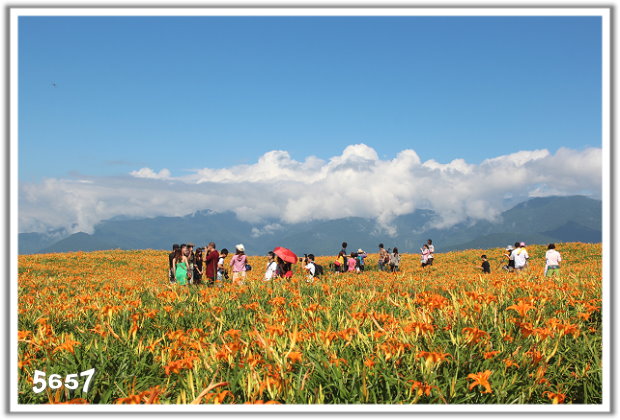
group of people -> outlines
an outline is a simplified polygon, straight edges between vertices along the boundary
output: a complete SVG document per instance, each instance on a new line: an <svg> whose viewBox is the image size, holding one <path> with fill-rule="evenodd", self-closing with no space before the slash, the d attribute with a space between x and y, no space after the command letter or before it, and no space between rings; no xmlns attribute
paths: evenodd
<svg viewBox="0 0 620 420"><path fill-rule="evenodd" d="M399 272L400 268L401 257L397 248L390 249L386 250L383 243L378 244L379 250L379 254L377 266L379 271Z"/></svg>
<svg viewBox="0 0 620 420"><path fill-rule="evenodd" d="M347 242L343 242L342 247L332 265L333 271L342 273L347 272L363 272L365 269L365 260L367 257L367 253L360 248L355 252L348 254L346 249L348 245Z"/></svg>
<svg viewBox="0 0 620 420"><path fill-rule="evenodd" d="M530 257L528 253L524 242L515 242L514 246L510 245L506 247L505 253L503 255L507 260L507 264L503 266L503 269L510 272L519 272L525 270L528 266L528 262ZM545 256L545 267L544 276L551 276L559 273L560 263L562 260L561 255L555 248L555 244L553 243L548 244ZM482 255L481 258L482 262L481 269L483 273L491 273L491 268L486 255Z"/></svg>
<svg viewBox="0 0 620 420"><path fill-rule="evenodd" d="M333 272L363 272L365 267L365 260L368 254L360 248L357 252L352 252L349 257L346 250L348 243L343 241L341 250L332 265ZM379 271L399 272L400 268L401 258L397 247L386 250L384 244L382 243L378 244L379 252L377 266ZM421 252L421 267L423 268L432 265L434 260L434 246L431 239L427 239L429 240L420 248Z"/></svg>
<svg viewBox="0 0 620 420"><path fill-rule="evenodd" d="M199 285L205 283L210 286L217 285L221 286L224 281L229 279L229 268L232 272L232 282L236 284L245 284L246 272L252 269L245 254L244 244L235 245L235 252L227 266L225 262L229 253L226 247L218 251L214 242L210 242L206 247L194 249L194 244L174 244L169 255L169 277L170 283ZM355 252L347 253L347 242L343 242L342 247L334 262L330 264L332 271L340 273L349 272L361 272L365 271L367 253L360 248ZM529 257L525 242L517 242L513 245L507 246L503 256L508 260L503 270L517 272L527 269ZM268 281L278 278L290 279L293 275L292 263L285 261L271 250L267 255L268 259L263 280ZM382 242L379 246L378 271L399 272L401 257L396 247L386 250ZM316 263L314 254L305 254L303 259L299 259L301 266L300 270L309 282L323 274L323 267ZM562 259L560 254L555 248L555 244L550 243L546 252L545 276L558 274ZM434 246L430 238L421 248L421 267L433 266L434 258ZM481 255L481 269L483 273L491 273L491 267L486 255Z"/></svg>
<svg viewBox="0 0 620 420"><path fill-rule="evenodd" d="M221 285L224 280L229 278L229 269L224 265L229 252L225 247L218 251L214 242L210 242L206 247L194 249L194 244L174 244L169 255L169 282L181 285L193 284L198 285L205 283L210 286L217 284ZM243 244L238 244L235 248L235 252L228 265L232 271L233 275L232 281L239 284L244 284L246 272L252 268L247 262L247 258Z"/></svg>

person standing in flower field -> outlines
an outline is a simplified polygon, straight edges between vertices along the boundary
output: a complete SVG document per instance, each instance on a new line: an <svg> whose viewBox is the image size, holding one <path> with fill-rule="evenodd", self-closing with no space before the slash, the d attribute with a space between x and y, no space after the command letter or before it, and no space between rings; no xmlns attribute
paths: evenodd
<svg viewBox="0 0 620 420"><path fill-rule="evenodd" d="M389 263L391 271L392 272L398 272L399 270L400 263L401 259L400 255L398 252L398 248L394 247L394 248L390 256Z"/></svg>
<svg viewBox="0 0 620 420"><path fill-rule="evenodd" d="M487 257L487 256L483 254L481 257L482 262L481 267L483 273L491 273L490 263L488 262Z"/></svg>
<svg viewBox="0 0 620 420"><path fill-rule="evenodd" d="M379 271L385 271L385 265L389 263L389 255L387 251L385 250L383 242L378 245L379 249L378 266Z"/></svg>
<svg viewBox="0 0 620 420"><path fill-rule="evenodd" d="M344 263L343 264L341 267L342 272L346 272L348 268L348 263L347 265L348 259L347 253L346 249L348 245L347 242L343 242L341 251L342 253Z"/></svg>
<svg viewBox="0 0 620 420"><path fill-rule="evenodd" d="M217 285L222 288L222 284L225 279L228 279L228 277L224 263L225 263L225 259L227 256L229 252L228 252L227 248L223 248L220 252L217 264Z"/></svg>
<svg viewBox="0 0 620 420"><path fill-rule="evenodd" d="M217 267L219 259L219 254L217 250L214 242L210 242L207 246L205 254L203 257L205 266L204 270L207 281L209 286L214 286L217 274Z"/></svg>
<svg viewBox="0 0 620 420"><path fill-rule="evenodd" d="M182 244L175 254L173 261L173 268L175 275L176 283L180 285L188 285L188 273L189 263L187 255L187 246L184 244Z"/></svg>
<svg viewBox="0 0 620 420"><path fill-rule="evenodd" d="M233 274L232 282L235 284L243 285L246 278L246 270L247 258L245 254L245 249L243 244L239 244L235 246L236 252L229 263L232 268Z"/></svg>
<svg viewBox="0 0 620 420"><path fill-rule="evenodd" d="M278 265L275 254L273 251L269 251L267 255L268 256L268 260L265 273L263 280L264 281L269 281L277 277Z"/></svg>
<svg viewBox="0 0 620 420"><path fill-rule="evenodd" d="M334 262L334 271L337 272L344 272L345 270L344 263L344 256L342 251L340 251Z"/></svg>
<svg viewBox="0 0 620 420"><path fill-rule="evenodd" d="M195 254L193 249L195 244L189 243L187 245L186 257L187 255L189 265L188 268L188 275L190 284L193 284L194 280L193 276L194 272Z"/></svg>
<svg viewBox="0 0 620 420"><path fill-rule="evenodd" d="M367 254L360 248L357 253L357 257L358 263L357 268L358 266L358 272L364 272L365 266L365 258L367 258Z"/></svg>
<svg viewBox="0 0 620 420"><path fill-rule="evenodd" d="M434 251L435 249L431 239L428 239L427 243L429 251L429 254L427 260L427 265L431 266L433 265L434 257Z"/></svg>
<svg viewBox="0 0 620 420"><path fill-rule="evenodd" d="M422 248L421 249L421 267L423 268L427 266L428 264L428 260L430 252L428 244L424 244Z"/></svg>
<svg viewBox="0 0 620 420"><path fill-rule="evenodd" d="M352 252L350 255L350 258L348 258L346 264L348 273L349 272L354 272L356 271L357 261L356 254Z"/></svg>
<svg viewBox="0 0 620 420"><path fill-rule="evenodd" d="M169 255L169 282L173 284L176 280L175 273L173 269L173 261L175 257L176 253L176 251L180 249L180 245L178 244L173 244L172 249L172 251Z"/></svg>
<svg viewBox="0 0 620 420"><path fill-rule="evenodd" d="M308 254L306 260L306 264L304 268L305 269L307 274L306 277L306 282L313 282L316 275L317 268L313 258L315 258L313 254Z"/></svg>
<svg viewBox="0 0 620 420"><path fill-rule="evenodd" d="M525 242L520 242L518 247L512 252L512 256L514 261L516 271L521 271L527 268L527 260L530 258L525 247Z"/></svg>
<svg viewBox="0 0 620 420"><path fill-rule="evenodd" d="M194 264L193 271L193 285L199 285L202 283L203 269L203 248L197 248L195 254Z"/></svg>
<svg viewBox="0 0 620 420"><path fill-rule="evenodd" d="M548 249L545 256L546 260L545 271L544 276L551 276L555 275L559 273L560 263L562 260L560 253L555 249L555 245L556 244L552 243L548 245Z"/></svg>
<svg viewBox="0 0 620 420"><path fill-rule="evenodd" d="M505 252L506 251L503 255L507 258L507 265L503 266L504 270L512 272L513 270L514 272L514 260L512 257L512 252L515 248L511 245L507 245Z"/></svg>

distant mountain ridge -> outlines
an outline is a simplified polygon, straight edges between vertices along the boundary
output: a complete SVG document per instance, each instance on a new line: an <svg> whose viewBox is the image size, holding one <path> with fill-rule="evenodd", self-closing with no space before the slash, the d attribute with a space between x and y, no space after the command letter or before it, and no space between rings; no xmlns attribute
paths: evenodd
<svg viewBox="0 0 620 420"><path fill-rule="evenodd" d="M200 211L181 217L159 217L144 219L132 219L120 217L104 221L97 225L92 235L81 232L50 239L46 234L32 233L19 233L19 253L24 254L115 249L169 249L173 243L191 242L200 247L213 240L219 248L234 249L234 244L243 243L249 255L262 255L276 246L286 246L300 254L312 252L317 255L333 255L340 249L341 242L347 241L351 252L361 248L371 252L377 250L377 244L382 242L388 247L397 246L401 252L419 252L419 248L428 238L432 238L438 252L462 249L500 247L519 241L530 243L571 242L600 242L602 237L602 202L582 196L534 198L519 204L501 214L497 222L468 220L445 229L432 228L424 229L437 215L431 210L418 210L413 213L397 217L392 223L397 235L391 236L379 230L375 220L357 217L290 224L284 224L275 220L267 221L259 226L241 221L231 212L218 213L208 210Z"/></svg>

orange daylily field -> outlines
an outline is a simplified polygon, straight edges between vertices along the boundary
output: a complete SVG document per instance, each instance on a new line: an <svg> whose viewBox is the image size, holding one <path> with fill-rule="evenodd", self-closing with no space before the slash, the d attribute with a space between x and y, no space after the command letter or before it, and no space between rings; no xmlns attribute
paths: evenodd
<svg viewBox="0 0 620 420"><path fill-rule="evenodd" d="M31 255L19 255L18 304L18 401L22 404L69 403L112 404L417 404L602 404L602 273L600 244L556 244L564 260L558 277L543 277L545 246L529 246L530 266L527 272L516 274L502 271L502 250L474 250L437 254L434 266L422 270L418 255L404 254L399 274L376 271L376 253L367 259L369 270L363 273L328 274L308 284L296 268L292 281L262 282L265 257L249 257L253 268L245 285L225 284L222 288L170 285L167 278L168 252L151 250ZM78 377L80 388L73 390L65 386L33 392L34 370L63 377L95 368L88 392L83 392L83 377ZM479 268L481 254L488 254L493 273L484 276ZM318 257L317 262L327 268L333 257Z"/></svg>

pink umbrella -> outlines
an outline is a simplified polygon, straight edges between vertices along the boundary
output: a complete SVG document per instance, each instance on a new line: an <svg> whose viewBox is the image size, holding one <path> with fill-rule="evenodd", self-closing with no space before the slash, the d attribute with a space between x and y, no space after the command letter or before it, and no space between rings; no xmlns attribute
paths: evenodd
<svg viewBox="0 0 620 420"><path fill-rule="evenodd" d="M293 252L286 248L282 247L276 247L273 251L275 255L276 255L282 259L283 261L291 263L296 263L297 261L297 256Z"/></svg>

